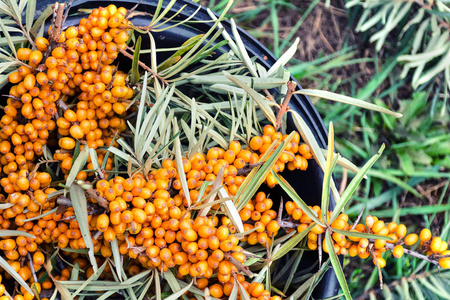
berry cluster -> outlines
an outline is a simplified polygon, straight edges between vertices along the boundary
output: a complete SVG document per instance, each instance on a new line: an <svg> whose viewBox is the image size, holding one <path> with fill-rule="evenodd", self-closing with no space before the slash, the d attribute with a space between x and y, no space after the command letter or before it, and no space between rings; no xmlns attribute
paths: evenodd
<svg viewBox="0 0 450 300"><path fill-rule="evenodd" d="M420 236L414 233L407 234L407 230L405 225L392 222L387 224L383 221L374 216L368 215L365 220L365 226L363 223L350 225L348 216L342 212L331 224L331 228L348 231L347 235L335 232L331 235L334 242L334 253L342 255L348 255L352 257L358 256L363 259L372 257L374 264L381 268L386 267L386 262L381 253L391 250L395 258L399 258L403 256L405 250L402 245L413 246L420 240L420 247L419 251L438 261L439 266L446 269L450 269L450 250L448 250L448 243L444 241L439 237L433 237L429 229L422 229ZM285 206L287 212L291 220L298 223L297 232L301 232L308 228L313 221L294 201L288 201ZM319 235L325 232L325 228L319 225L315 225L307 235L308 240L307 245L310 250L315 250L318 246ZM386 238L371 239L358 237L351 234L352 232L373 234L386 237ZM310 208L317 213L319 220L322 221L321 207L315 206ZM323 250L328 253L327 245L323 240L322 244ZM329 212L327 217L331 217L331 212Z"/></svg>
<svg viewBox="0 0 450 300"><path fill-rule="evenodd" d="M112 256L112 242L117 242L120 254L124 257L126 273L133 275L150 268L166 271L173 268L178 278L193 277L198 289L208 289L211 296L218 298L229 296L238 281L253 300L278 300L280 296L271 296L262 283L246 281L244 262L248 259L240 242L268 246L280 230L289 231L281 226L277 212L272 209L273 201L263 192L258 192L239 212L246 235L238 238L236 224L227 216L219 217L223 203L217 201L204 213L199 213L195 206L204 204L206 194L214 194L213 185L209 184L201 195L205 183L218 183L231 196L236 195L250 170L258 166L269 149L278 148L287 137L270 125L264 126L262 135L252 137L247 146L233 140L226 149L212 147L205 153L198 153L183 159L181 166L171 159L163 160L161 168L152 170L147 176L138 171L124 177L116 175L105 179L105 173L114 167L114 160L107 155L107 146L118 146L116 140L127 128L124 117L130 117L135 107L129 104L135 89L128 83L126 74L113 65L121 49L126 49L130 26L126 9L110 5L105 8L94 9L88 17L57 35L57 39L39 37L35 41L36 49L18 48L17 57L23 65L8 76L11 86L4 115L0 120L0 162L2 175L0 201L6 207L0 210L0 229L21 231L23 235L0 238L0 247L10 266L20 277L41 294L41 299L47 299L54 288L51 278L62 281L69 280L74 265L87 271L79 277L84 280L95 274L88 257L76 251L87 248L70 199L60 196L49 173L39 171L38 159L50 148L65 180L73 166L76 147L95 149L99 165L105 165L96 178L92 157L88 158L84 168L76 175L77 183L85 189L88 202L88 224L98 266ZM386 226L374 217L350 230L347 216L343 213L331 224L333 228L388 236L392 241L362 239L333 233L335 253L364 257L372 255L380 267L384 266L381 253L393 245L394 256L399 257L403 254L402 241L409 246L419 241L417 235L407 235L404 226L391 223ZM311 156L309 146L300 142L300 136L296 131L272 168L274 172L306 170ZM448 255L447 244L424 230L420 236L422 249L429 255ZM286 202L286 211L301 232L313 222L294 202ZM48 277L42 266L56 246L68 264L55 269ZM317 225L308 233L308 247L313 251L324 228ZM33 295L22 287L14 291L14 300L33 299ZM99 278L113 281L114 273L108 264ZM278 184L271 172L263 181L269 188ZM444 257L439 260L440 267L449 268L449 258ZM0 274L0 300L6 289ZM321 217L320 208L316 206L313 210ZM9 273L3 272L5 279L12 279ZM329 251L323 242L323 251ZM186 179L187 191L183 186Z"/></svg>

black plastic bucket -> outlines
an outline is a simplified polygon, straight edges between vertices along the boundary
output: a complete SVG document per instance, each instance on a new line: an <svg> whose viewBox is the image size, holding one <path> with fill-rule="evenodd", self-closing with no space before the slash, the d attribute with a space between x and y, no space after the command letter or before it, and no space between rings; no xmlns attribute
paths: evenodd
<svg viewBox="0 0 450 300"><path fill-rule="evenodd" d="M322 189L323 173L320 167L311 159L307 171L284 172L283 175L296 190L303 200L310 205L320 205ZM320 147L327 148L327 132L320 116L310 100L307 96L295 94L291 99L290 107L300 114L313 133ZM165 48L180 46L184 41L196 35L207 32L212 26L213 22L205 23L191 23L166 30L162 32L153 32L152 34L158 46ZM238 27L238 31L243 42L246 47L250 57L256 57L258 62L268 69L276 62L275 56L263 45L245 31ZM211 20L206 8L202 7L198 10L199 4L185 0L177 0L167 15L171 16L185 6L183 10L174 18L174 22L186 19L196 12L193 21L200 21ZM329 269L313 293L314 299L321 299L336 296L339 290L339 284L333 270ZM113 2L117 7L122 6L129 9L136 5L136 0L109 1L105 0L92 1L88 0L75 0L72 5L71 13L81 8L97 8L101 6L106 6ZM305 251L300 264L297 269L298 274L314 265L316 271L318 267L318 256L317 251ZM139 5L138 10L154 13L157 7L158 1L143 0ZM39 15L56 0L39 0L36 15ZM270 189L271 198L275 199L280 196L288 200L288 196L279 188ZM149 17L139 16L132 19L135 25L146 26L149 22ZM65 23L66 27L77 24L82 16L78 15L69 16ZM228 33L232 36L230 21L221 22ZM294 131L295 127L291 119L288 119L287 129ZM331 198L330 209L334 209L335 203ZM163 9L170 1L165 0L163 4ZM228 47L224 46L222 51L229 51ZM295 78L291 76L290 80L296 82ZM289 254L283 259L287 262ZM141 49L145 49L145 40ZM300 90L301 86L297 83Z"/></svg>

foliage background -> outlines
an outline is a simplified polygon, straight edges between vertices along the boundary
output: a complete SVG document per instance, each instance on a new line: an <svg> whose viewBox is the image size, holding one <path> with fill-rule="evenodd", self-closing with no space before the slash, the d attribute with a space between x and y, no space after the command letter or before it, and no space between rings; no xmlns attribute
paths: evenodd
<svg viewBox="0 0 450 300"><path fill-rule="evenodd" d="M256 1L236 0L229 16L266 46L278 57L290 46L295 37L300 37L299 49L288 67L303 87L327 90L379 104L403 113L404 117L397 119L342 104L312 99L326 124L331 121L335 124L336 150L360 166L375 153L383 142L387 145L386 151L370 172L359 193L347 207L347 213L354 218L365 208L365 215L370 213L388 222L393 221L406 223L410 232L430 225L433 233L448 241L450 228L449 215L450 121L448 100L450 67L449 17L448 1L402 1L358 0L312 1L262 0ZM450 299L450 272L438 272L416 259L404 258L398 260L391 259L383 272L385 289L379 290L378 273L372 262L345 258L344 267L353 296L363 298L421 299L428 297L435 299ZM353 175L338 169L336 179L343 189ZM226 1L202 1L202 4L220 12Z"/></svg>

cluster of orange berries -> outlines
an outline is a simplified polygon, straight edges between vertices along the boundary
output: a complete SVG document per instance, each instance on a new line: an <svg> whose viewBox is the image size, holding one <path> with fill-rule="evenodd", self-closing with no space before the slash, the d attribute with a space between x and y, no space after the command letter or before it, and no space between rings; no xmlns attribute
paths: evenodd
<svg viewBox="0 0 450 300"><path fill-rule="evenodd" d="M365 220L365 225L361 223L353 226L348 223L349 218L346 214L342 213L332 222L331 227L340 230L347 230L351 232L366 233L384 236L388 239L379 238L374 240L334 232L332 235L334 250L335 254L345 255L347 254L352 257L358 256L363 259L367 259L370 255L373 259L373 263L383 269L386 265L386 261L382 256L383 252L390 250L395 258L399 258L403 256L404 252L403 244L410 246L414 246L420 239L420 246L419 251L438 260L439 266L446 269L450 269L450 250L448 250L448 243L444 241L439 237L433 237L429 229L422 229L419 235L412 233L407 235L407 230L405 225L392 222L387 224L383 221L374 216L368 215ZM297 229L299 233L308 228L313 221L294 201L288 201L285 206L287 213L293 221L299 221ZM314 250L318 248L318 243L319 235L325 232L325 228L319 225L315 225L307 235L307 245L309 249ZM317 213L319 220L322 221L322 216L320 206L309 207ZM322 245L324 252L328 253L327 244L323 240ZM331 212L329 212L327 217L331 217Z"/></svg>
<svg viewBox="0 0 450 300"><path fill-rule="evenodd" d="M124 120L130 100L135 92L127 84L127 75L112 65L119 52L127 47L129 22L126 18L127 10L111 5L105 8L94 9L88 18L81 19L80 23L61 32L57 41L40 37L35 40L36 50L22 48L17 51L17 58L23 61L23 66L8 76L12 85L0 124L0 162L4 176L0 181L5 196L0 193L0 202L10 206L0 210L0 228L23 231L27 236L5 237L0 240L0 248L12 268L42 295L54 288L51 279L45 279L40 285L35 279L46 275L42 268L45 261L45 253L53 250L52 245L56 245L71 265L87 270L83 279L89 278L95 272L84 254L66 251L85 249L86 245L69 199L56 198L57 190L50 186L52 179L50 173L35 171L37 158L43 155L46 147L56 148L53 155L66 179L71 170L76 144L96 150L99 164L104 164L106 172L113 169L113 159L106 156L105 146L118 145L113 139L127 128ZM95 178L92 171L80 171L75 177L88 188L88 223L97 263L101 264L112 255L111 243L116 240L121 254L128 261L126 271L131 275L138 274L142 269L157 268L163 272L175 267L179 278L192 276L198 289L208 288L211 296L218 298L229 296L237 281L241 284L252 300L278 300L280 296L271 296L261 283L249 283L241 272L247 258L239 242L268 246L281 228L271 199L263 192L259 192L239 212L247 235L239 238L235 235L237 229L228 216L219 217L221 202L211 206L212 212L205 215L197 214L196 205L203 204L204 196L213 191L211 184L200 194L205 182L221 181L222 186L230 196L235 196L251 168L258 166L261 159L276 141L277 148L287 137L270 125L265 125L261 136L254 136L245 147L239 141L232 141L227 149L216 147L183 159L180 167L171 159L163 160L161 168L152 171L146 176L138 172L129 177L116 176L108 180ZM383 267L381 252L386 251L386 240L371 241L342 236L334 233L335 253L369 257L372 245L374 258ZM295 134L272 168L276 172L299 169L306 171L311 154L308 146L301 143L299 133ZM401 225L382 225L377 219L370 227L366 219L366 226L360 224L355 227L357 231L397 237L392 243L399 243ZM447 243L421 233L421 244L428 255L448 255ZM299 221L298 232L305 230L312 221L294 202L288 202L285 209L294 221ZM324 228L317 226L308 234L308 247L313 250L317 248L317 241ZM345 230L350 228L346 214L341 214L331 227ZM64 281L70 279L72 266L59 270L53 278ZM22 287L14 296L14 300L29 300L35 297ZM273 175L269 174L264 181L267 186L274 187L277 183ZM113 279L113 274L108 264L100 278ZM189 196L185 192L180 176L182 171L185 175ZM94 164L89 156L84 169L93 170ZM439 259L441 267L449 267L449 258ZM399 244L394 247L394 256L399 256L403 249ZM403 242L410 246L415 236L409 234ZM6 291L0 277L0 300ZM64 212L52 211L59 206L68 205ZM316 205L313 209L320 216L320 209ZM13 278L7 273L3 273L6 279ZM69 97L77 100L69 105ZM94 185L85 181L94 178Z"/></svg>
<svg viewBox="0 0 450 300"><path fill-rule="evenodd" d="M20 236L1 240L0 245L10 265L27 282L44 294L54 286L48 278L41 285L35 281L34 271L41 277L46 273L40 269L45 260L42 250L51 251L51 244L63 249L70 247L74 250L85 249L86 245L72 207L65 209L64 213L52 212L59 204L57 197L50 196L57 191L49 185L52 181L49 173L35 171L35 162L48 146L56 149L53 155L66 179L72 166L75 145L96 149L99 165L106 159L105 171L113 170L113 159L106 156L105 146L118 145L113 139L127 128L124 119L127 113L128 100L133 96L133 89L127 86L127 75L112 65L120 49L125 49L129 35L126 30L129 26L125 9L111 5L95 10L77 26L72 26L61 32L58 42L40 37L35 40L36 50L22 48L17 51L17 57L24 65L9 75L9 81L14 85L11 89L4 115L0 121L0 160L5 176L0 183L7 197L1 196L11 207L1 210L0 228L17 230L32 234L35 238ZM231 196L235 195L244 180L249 168L257 164L273 142L278 141L277 148L287 136L275 131L274 126L266 125L261 136L253 137L246 148L236 141L231 142L228 149L213 147L205 154L198 153L178 167L170 158L164 161L161 168L153 171L147 176L137 172L132 178L115 177L110 180L98 180L92 188L97 197L89 198L89 228L99 264L112 255L111 242L117 239L120 253L131 261L127 270L132 276L143 268L176 269L178 277L189 275L196 278L197 288L209 288L211 296L219 298L230 293L237 279L253 299L280 299L265 290L263 284L247 282L236 265L243 265L247 259L236 235L236 228L226 216L221 219L212 215L193 217L191 208L199 201L199 189L205 181L216 181L220 173L224 188ZM246 220L244 229L258 228L245 241L265 245L280 229L271 202L262 192L244 208L244 214L251 210L251 220ZM300 137L297 132L274 166L274 172L298 169L305 170L311 157L308 146L300 143ZM63 251L69 261L87 269L86 279L94 273L84 255ZM187 182L191 207L183 190L178 172L184 172ZM14 295L14 300L33 299L33 295L23 289ZM54 277L59 280L67 280L70 276L70 266ZM83 181L95 173L80 171L76 178ZM101 209L97 205L99 197L108 202L108 209ZM271 173L266 179L266 184L272 187L277 183ZM85 169L93 170L94 166L89 156ZM26 263L29 253L33 258L32 266ZM211 185L206 188L205 194L211 192ZM219 211L220 203L211 207ZM76 103L70 104L69 99L76 99ZM4 293L0 285L0 296Z"/></svg>
<svg viewBox="0 0 450 300"><path fill-rule="evenodd" d="M117 8L114 4L107 7L96 9L87 18L83 18L78 26L72 26L61 32L58 41L49 40L43 37L36 38L35 42L36 50L21 48L17 50L17 58L25 64L9 75L9 81L15 85L11 87L4 115L0 121L0 160L5 174L23 169L32 170L35 156L43 156L43 147L49 141L56 141L56 134L59 134L59 149L55 153L53 158L61 162L62 171L67 174L72 164L72 153L67 151L74 149L78 139L93 149L112 144L114 136L126 129L124 117L128 103L124 102L133 96L133 90L126 85L126 74L112 65L119 52L119 48L124 49L129 36L125 28L130 24L125 17L127 12L125 8ZM75 106L65 104L68 97L77 96L78 100ZM63 109L62 114L58 114L57 106ZM86 174L82 173L78 177L82 179ZM55 136L49 139L50 132ZM110 163L106 169L110 169Z"/></svg>

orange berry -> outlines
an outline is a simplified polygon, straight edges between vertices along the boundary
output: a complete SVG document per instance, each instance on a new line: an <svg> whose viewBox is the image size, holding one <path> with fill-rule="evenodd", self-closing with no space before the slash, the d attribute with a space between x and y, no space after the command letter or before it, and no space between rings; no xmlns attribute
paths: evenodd
<svg viewBox="0 0 450 300"><path fill-rule="evenodd" d="M407 230L405 225L401 224L399 224L397 228L396 233L399 239L401 239L406 236Z"/></svg>
<svg viewBox="0 0 450 300"><path fill-rule="evenodd" d="M413 245L417 242L419 238L417 234L413 233L414 234L410 234L406 236L404 240L405 244L409 246Z"/></svg>
<svg viewBox="0 0 450 300"><path fill-rule="evenodd" d="M396 245L393 249L393 255L395 258L399 258L403 256L404 250L402 246L400 245Z"/></svg>
<svg viewBox="0 0 450 300"><path fill-rule="evenodd" d="M420 235L420 241L424 242L430 240L432 236L432 235L430 230L426 228L425 228L421 230Z"/></svg>

